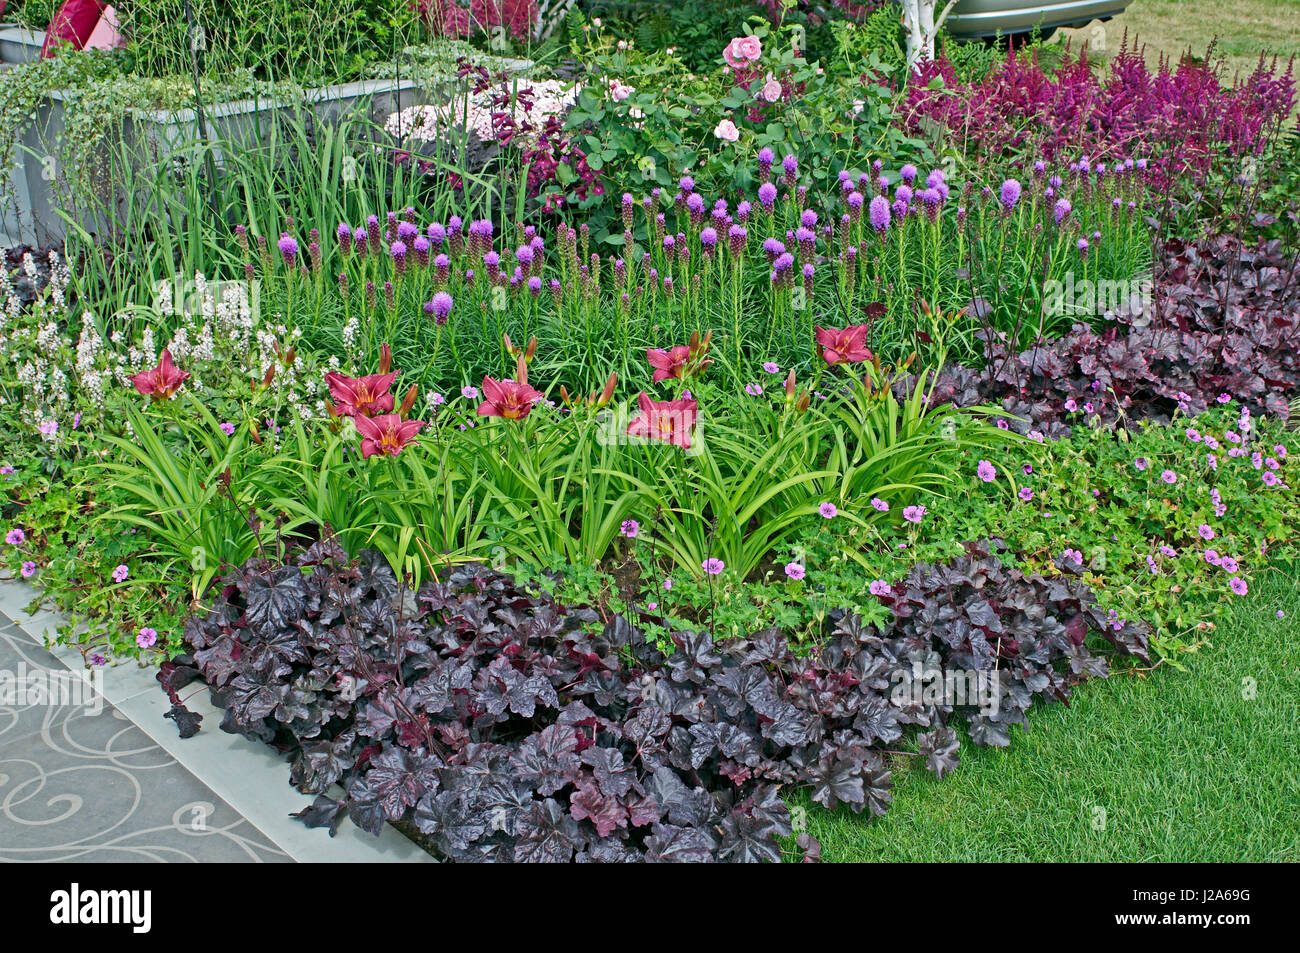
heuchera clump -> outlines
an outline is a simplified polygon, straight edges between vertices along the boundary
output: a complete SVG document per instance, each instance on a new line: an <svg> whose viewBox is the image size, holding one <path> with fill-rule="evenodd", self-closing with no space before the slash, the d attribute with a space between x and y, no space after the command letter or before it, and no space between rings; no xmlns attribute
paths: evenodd
<svg viewBox="0 0 1300 953"><path fill-rule="evenodd" d="M959 747L950 699L897 690L922 669L985 671L995 691L968 723L978 744L1006 745L1035 697L1066 699L1076 681L1106 674L1106 661L1088 650L1084 638L1095 630L1121 651L1147 658L1145 627L1108 618L1076 575L1078 563L1061 562L1062 576L1049 579L1003 568L991 543L970 544L967 555L943 566L916 565L903 581L874 590L896 617L883 631L843 611L830 612L820 645L795 651L777 629L717 645L706 632L674 632L668 655L638 627L643 616L602 618L591 608L563 606L483 566L459 566L415 592L401 584L380 554L367 551L352 560L328 537L281 565L258 557L229 575L210 612L189 621L185 637L194 654L164 665L160 677L183 735L199 728L176 692L200 675L225 713L221 727L290 752L294 787L318 798L298 816L308 824L336 830L345 816L374 834L389 820L413 827L449 859L481 861L779 861L780 838L793 832L781 791L806 786L817 803L881 815L891 801L891 767L885 756L916 731L917 755L940 777L957 766ZM799 844L811 858L819 845L804 836Z"/></svg>
<svg viewBox="0 0 1300 953"><path fill-rule="evenodd" d="M1158 272L1150 312L1116 317L1114 325L1099 331L1081 323L1061 339L1041 342L1020 353L1011 352L1003 335L985 333L985 366L977 370L950 363L940 374L931 399L963 406L1000 402L1012 428L1021 432L1036 430L1051 438L1068 434L1067 422L1094 416L1111 423L1123 415L1131 419L1169 419L1177 410L1186 415L1201 413L1227 393L1252 412L1288 416L1288 396L1300 388L1300 275L1295 254L1287 252L1276 239L1251 246L1230 235L1193 242L1169 242Z"/></svg>

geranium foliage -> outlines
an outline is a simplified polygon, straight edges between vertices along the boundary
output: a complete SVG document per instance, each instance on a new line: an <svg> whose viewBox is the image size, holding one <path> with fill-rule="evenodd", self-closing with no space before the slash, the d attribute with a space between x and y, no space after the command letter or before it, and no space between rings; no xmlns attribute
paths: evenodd
<svg viewBox="0 0 1300 953"><path fill-rule="evenodd" d="M1088 632L1101 632L1117 649L1146 658L1146 630L1131 624L1116 631L1078 578L1029 576L1003 568L994 543L971 544L966 555L944 566L919 565L882 596L895 618L883 631L841 611L830 613L820 645L795 649L775 628L719 644L705 632L676 631L665 654L634 620L561 604L481 565L460 566L412 592L373 551L352 560L329 538L280 565L256 558L228 576L211 611L190 621L185 635L194 655L164 673L170 693L199 670L225 714L221 727L289 751L293 786L317 799L299 815L306 824L336 830L345 816L374 834L388 821L413 827L446 858L464 861L776 861L793 826L780 792L807 785L815 802L880 815L891 803L891 755L911 734L925 766L942 777L958 765L955 712L969 714L968 729L975 743L1005 745L1035 697L1065 700L1076 681L1106 672L1106 662L1084 645ZM900 692L925 671L983 671L995 690L977 714L973 700ZM814 858L819 846L805 835L799 847ZM178 724L194 728L177 707Z"/></svg>

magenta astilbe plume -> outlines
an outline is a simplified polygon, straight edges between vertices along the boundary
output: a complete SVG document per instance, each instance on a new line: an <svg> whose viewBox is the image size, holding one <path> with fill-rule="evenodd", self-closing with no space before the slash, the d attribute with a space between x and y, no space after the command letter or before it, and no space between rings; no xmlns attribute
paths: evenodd
<svg viewBox="0 0 1300 953"><path fill-rule="evenodd" d="M1123 46L1102 74L1094 71L1085 50L1050 76L1039 67L1035 56L1024 56L1013 48L1000 66L975 83L961 83L948 60L924 61L905 92L902 113L910 132L920 134L927 121L938 121L983 151L1001 155L1032 147L1047 162L1081 154L1091 157L1087 163L1075 162L1083 184L1091 184L1091 168L1105 168L1109 160L1132 155L1151 156L1152 185L1161 188L1185 175L1195 182L1203 180L1219 151L1239 157L1258 153L1269 130L1291 113L1297 99L1292 67L1262 58L1253 73L1224 86L1221 64L1185 57L1175 66L1163 58L1153 71L1142 52ZM1145 158L1133 167L1146 172Z"/></svg>

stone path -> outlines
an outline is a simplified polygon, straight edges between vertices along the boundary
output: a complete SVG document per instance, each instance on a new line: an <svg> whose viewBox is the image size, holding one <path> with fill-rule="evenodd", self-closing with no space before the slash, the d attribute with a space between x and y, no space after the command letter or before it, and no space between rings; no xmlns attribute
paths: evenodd
<svg viewBox="0 0 1300 953"><path fill-rule="evenodd" d="M193 686L182 692L190 709L204 716L200 734L181 740L173 723L162 717L170 705L150 670L128 663L103 669L93 684L86 682L84 662L76 651L45 645L61 620L51 612L26 613L38 593L23 583L0 581L0 862L429 862L432 858L390 827L375 839L346 822L334 839L324 830L310 830L288 815L311 802L288 784L289 765L269 747L220 731L221 713L209 703L206 690Z"/></svg>
<svg viewBox="0 0 1300 953"><path fill-rule="evenodd" d="M0 861L173 862L289 861L290 857L148 737L124 715L5 616L0 616L0 672L13 674L0 688Z"/></svg>

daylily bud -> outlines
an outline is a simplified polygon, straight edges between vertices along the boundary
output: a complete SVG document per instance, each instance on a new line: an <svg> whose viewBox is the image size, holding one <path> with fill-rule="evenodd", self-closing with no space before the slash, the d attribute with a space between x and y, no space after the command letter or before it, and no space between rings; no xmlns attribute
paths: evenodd
<svg viewBox="0 0 1300 953"><path fill-rule="evenodd" d="M560 392L562 403L567 407L571 405L571 398L565 386L561 384L560 388Z"/></svg>
<svg viewBox="0 0 1300 953"><path fill-rule="evenodd" d="M381 351L380 364L378 373L383 374L387 374L391 368L392 358L392 354L389 346L386 342L381 345Z"/></svg>
<svg viewBox="0 0 1300 953"><path fill-rule="evenodd" d="M537 343L536 337L534 334L530 339L524 353L525 360L530 363L536 353Z"/></svg>
<svg viewBox="0 0 1300 953"><path fill-rule="evenodd" d="M414 405L416 400L417 391L418 389L416 384L412 384L408 390L398 410L398 416L404 418Z"/></svg>
<svg viewBox="0 0 1300 953"><path fill-rule="evenodd" d="M519 355L519 351L513 344L508 333L503 333L503 344L508 354L512 357L516 357Z"/></svg>
<svg viewBox="0 0 1300 953"><path fill-rule="evenodd" d="M795 371L792 367L787 377L785 384L785 394L787 401L792 400L795 395Z"/></svg>
<svg viewBox="0 0 1300 953"><path fill-rule="evenodd" d="M523 354L520 354L517 359L516 370L516 379L518 383L525 385L528 383L527 360Z"/></svg>
<svg viewBox="0 0 1300 953"><path fill-rule="evenodd" d="M295 363L296 357L296 350L292 345L285 354L283 358L286 368L290 367Z"/></svg>
<svg viewBox="0 0 1300 953"><path fill-rule="evenodd" d="M800 412L804 412L808 410L810 405L810 397L807 391L802 391L799 396L795 404L795 409Z"/></svg>
<svg viewBox="0 0 1300 953"><path fill-rule="evenodd" d="M249 428L250 436L256 444L260 446L263 442L259 432L256 422L250 422Z"/></svg>
<svg viewBox="0 0 1300 953"><path fill-rule="evenodd" d="M609 403L613 396L617 380L617 374L612 372L606 382L604 387L596 397L595 402L595 406L599 408L605 406Z"/></svg>
<svg viewBox="0 0 1300 953"><path fill-rule="evenodd" d="M263 377L261 385L263 389L269 388L275 374L275 366L272 362L268 367Z"/></svg>

